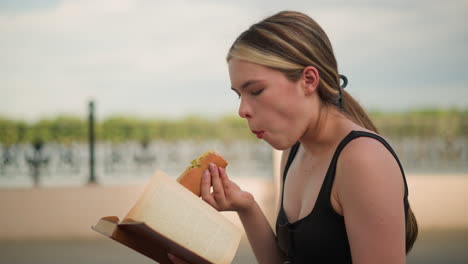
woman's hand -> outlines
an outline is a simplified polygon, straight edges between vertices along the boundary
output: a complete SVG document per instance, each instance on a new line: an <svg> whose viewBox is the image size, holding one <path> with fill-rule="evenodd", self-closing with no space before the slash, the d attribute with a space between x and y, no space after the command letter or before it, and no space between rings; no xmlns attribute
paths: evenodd
<svg viewBox="0 0 468 264"><path fill-rule="evenodd" d="M201 192L203 200L219 211L234 211L238 212L248 210L254 203L254 197L249 193L241 190L239 186L230 180L223 168L219 168L214 164L211 163L208 169L204 173L202 179ZM209 191L213 186L213 192Z"/></svg>
<svg viewBox="0 0 468 264"><path fill-rule="evenodd" d="M241 190L240 187L229 179L224 169L216 167L214 164L210 164L209 168L204 173L202 177L201 189L202 199L213 207L219 211L236 211L238 212L250 209L254 203L254 199L252 194ZM168 256L169 260L174 264L192 264L176 256L169 253ZM213 187L213 191L211 193L211 187Z"/></svg>

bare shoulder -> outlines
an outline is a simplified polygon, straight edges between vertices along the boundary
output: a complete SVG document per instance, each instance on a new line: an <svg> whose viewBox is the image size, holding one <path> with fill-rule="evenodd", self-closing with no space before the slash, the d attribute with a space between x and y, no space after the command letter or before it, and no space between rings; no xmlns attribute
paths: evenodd
<svg viewBox="0 0 468 264"><path fill-rule="evenodd" d="M376 197L369 197L379 192L398 197L403 197L404 189L404 183L402 173L397 161L390 151L379 141L373 138L367 137L360 137L352 140L345 146L340 154L337 164L337 168L335 182L338 200L349 199L373 199ZM359 197L354 194L360 193Z"/></svg>
<svg viewBox="0 0 468 264"><path fill-rule="evenodd" d="M393 171L400 172L400 169L396 159L392 154L389 149L386 148L384 144L376 139L369 137L360 137L352 140L345 146L340 154L337 166L341 171L352 172L360 172L360 173L368 171L382 171L390 169ZM365 175L369 173L364 173Z"/></svg>
<svg viewBox="0 0 468 264"><path fill-rule="evenodd" d="M382 263L382 256L395 256L388 259L388 263L397 263L404 259L405 240L404 204L403 206L404 186L402 174L396 159L384 145L376 139L368 137L360 137L354 139L345 146L340 155L338 160L334 186L338 203L341 207L344 216L352 254L354 261L364 263Z"/></svg>

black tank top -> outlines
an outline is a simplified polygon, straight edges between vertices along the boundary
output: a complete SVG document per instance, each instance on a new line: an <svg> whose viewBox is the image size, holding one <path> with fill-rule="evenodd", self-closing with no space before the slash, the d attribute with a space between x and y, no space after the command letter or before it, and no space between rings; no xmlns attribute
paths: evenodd
<svg viewBox="0 0 468 264"><path fill-rule="evenodd" d="M352 263L351 254L343 216L337 213L333 208L331 204L330 198L336 170L336 166L339 155L345 146L352 140L359 137L370 137L379 141L390 151L397 161L403 176L405 190L404 197L405 219L407 218L408 204L408 190L404 172L401 163L393 150L387 142L379 136L368 132L360 131L351 131L340 143L335 151L317 198L316 202L311 213L293 223L289 223L283 207L284 184L288 170L299 148L299 142L292 147L283 172L283 184L280 209L276 222L277 242L278 246L288 259L285 263Z"/></svg>

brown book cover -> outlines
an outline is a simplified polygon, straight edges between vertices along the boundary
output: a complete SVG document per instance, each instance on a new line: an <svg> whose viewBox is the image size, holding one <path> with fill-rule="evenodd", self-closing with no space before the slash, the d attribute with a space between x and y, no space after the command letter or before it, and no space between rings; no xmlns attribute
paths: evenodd
<svg viewBox="0 0 468 264"><path fill-rule="evenodd" d="M130 221L119 223L119 218L115 216L102 217L95 226L92 226L92 229L150 258L162 264L173 264L169 260L167 256L169 252L186 260L191 263L198 263L202 264L211 262L174 242L163 235L154 230L143 222L134 222Z"/></svg>

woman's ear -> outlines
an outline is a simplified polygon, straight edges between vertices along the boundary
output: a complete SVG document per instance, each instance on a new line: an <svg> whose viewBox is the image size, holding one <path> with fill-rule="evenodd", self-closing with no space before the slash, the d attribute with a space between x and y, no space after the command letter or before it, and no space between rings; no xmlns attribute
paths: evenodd
<svg viewBox="0 0 468 264"><path fill-rule="evenodd" d="M317 88L319 84L319 80L320 80L319 74L316 68L312 66L308 66L303 69L301 78L305 95L309 95L316 91Z"/></svg>

